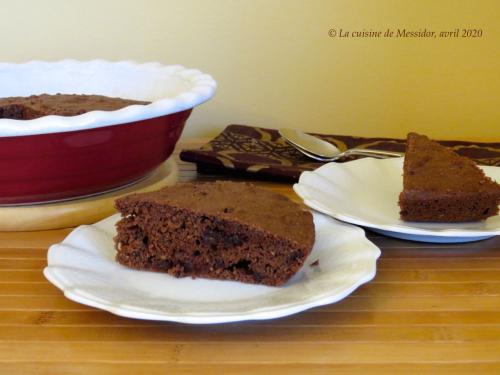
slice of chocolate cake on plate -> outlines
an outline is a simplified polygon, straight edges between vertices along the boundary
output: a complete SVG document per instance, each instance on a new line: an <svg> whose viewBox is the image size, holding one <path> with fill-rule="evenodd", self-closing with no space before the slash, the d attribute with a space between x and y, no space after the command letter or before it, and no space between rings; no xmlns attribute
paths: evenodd
<svg viewBox="0 0 500 375"><path fill-rule="evenodd" d="M500 202L500 185L488 177L484 173L471 159L459 155L452 150L429 139L425 136L414 133L410 133L407 138L407 143L403 171L403 190L399 197L400 215L402 220L409 221L434 222L463 222L483 220L498 213L498 206Z"/></svg>
<svg viewBox="0 0 500 375"><path fill-rule="evenodd" d="M115 205L123 217L117 224L117 234L115 238L117 250L116 258L119 263L136 269L166 272L177 277L188 276L231 280L277 286L286 283L301 267L312 249L315 236L312 214L284 196L246 183L217 182L213 183L183 183L151 193L133 194L117 200Z"/></svg>

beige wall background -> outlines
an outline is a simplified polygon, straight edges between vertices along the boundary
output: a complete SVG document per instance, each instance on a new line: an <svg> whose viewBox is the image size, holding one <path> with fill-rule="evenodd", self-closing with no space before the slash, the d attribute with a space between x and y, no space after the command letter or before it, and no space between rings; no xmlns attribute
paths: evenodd
<svg viewBox="0 0 500 375"><path fill-rule="evenodd" d="M436 138L451 139L500 140L500 1L420 0L181 0L94 0L78 1L66 0L24 1L0 1L2 43L0 50L0 60L18 62L34 59L55 60L64 58L156 61L195 67L212 74L218 82L219 88L215 99L195 110L185 131L184 136L213 136L230 122L272 127L294 127L317 132L371 136L404 137L409 130L422 132ZM417 29L424 28L440 31L458 28L482 28L483 37L474 39L351 39L329 38L329 28L352 30L398 28Z"/></svg>

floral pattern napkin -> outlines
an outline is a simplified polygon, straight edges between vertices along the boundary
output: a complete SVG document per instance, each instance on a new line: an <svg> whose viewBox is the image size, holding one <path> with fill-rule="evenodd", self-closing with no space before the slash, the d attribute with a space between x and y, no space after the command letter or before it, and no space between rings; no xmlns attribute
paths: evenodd
<svg viewBox="0 0 500 375"><path fill-rule="evenodd" d="M199 149L191 150L183 150L180 155L181 160L196 163L199 172L220 173L233 173L249 175L256 177L290 181L297 181L302 172L318 168L323 163L314 161L306 157L289 145L279 134L277 130L243 125L229 125L219 135ZM405 140L388 138L373 138L349 136L314 134L327 141L331 142L342 151L352 147L405 152ZM500 166L500 143L477 143L461 141L439 141L444 145L453 149L460 154L474 159L477 163L485 165Z"/></svg>

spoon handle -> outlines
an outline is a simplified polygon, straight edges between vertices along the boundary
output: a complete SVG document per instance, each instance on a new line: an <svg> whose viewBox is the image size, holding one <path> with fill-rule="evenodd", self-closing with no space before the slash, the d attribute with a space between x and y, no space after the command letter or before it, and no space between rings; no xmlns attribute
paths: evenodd
<svg viewBox="0 0 500 375"><path fill-rule="evenodd" d="M358 149L354 148L346 151L346 154L353 155L373 156L376 157L399 157L404 156L404 153L397 152L372 149Z"/></svg>

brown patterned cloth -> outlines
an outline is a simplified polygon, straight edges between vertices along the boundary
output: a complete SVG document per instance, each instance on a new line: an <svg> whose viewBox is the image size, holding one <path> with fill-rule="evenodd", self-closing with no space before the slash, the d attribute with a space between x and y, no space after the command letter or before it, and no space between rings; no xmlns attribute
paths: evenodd
<svg viewBox="0 0 500 375"><path fill-rule="evenodd" d="M183 150L180 155L181 160L196 163L199 172L243 173L258 177L265 177L278 180L297 181L302 172L315 169L324 164L309 159L289 145L279 134L278 130L240 125L229 125L215 138L207 144L196 150ZM342 151L351 148L368 148L404 152L405 148L405 140L388 138L368 138L349 136L313 134L333 144ZM453 148L458 154L474 159L478 164L500 166L500 143L475 143L460 141L439 141L443 145Z"/></svg>

